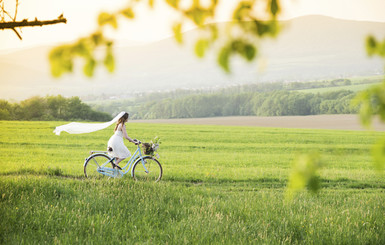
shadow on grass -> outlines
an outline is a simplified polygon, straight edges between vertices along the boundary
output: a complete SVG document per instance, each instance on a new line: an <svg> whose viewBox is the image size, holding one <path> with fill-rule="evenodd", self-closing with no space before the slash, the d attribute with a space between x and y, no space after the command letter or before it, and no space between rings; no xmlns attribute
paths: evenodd
<svg viewBox="0 0 385 245"><path fill-rule="evenodd" d="M220 179L218 178L203 178L205 179L179 176L164 176L161 182L172 184L182 185L188 187L198 187L198 186L218 188L229 188L229 190L237 190L244 191L246 190L255 191L259 189L283 189L287 187L288 180L284 178L264 177L259 178L239 179L236 180L227 178ZM385 189L385 182L373 181L369 181L365 182L346 178L340 178L336 179L321 179L320 182L321 189ZM29 175L55 177L69 179L83 180L88 178L81 176L76 176L65 174L62 169L57 167L55 168L37 169L25 168L13 171L2 173L0 173L0 176L14 176ZM129 175L127 178L131 178Z"/></svg>
<svg viewBox="0 0 385 245"><path fill-rule="evenodd" d="M269 186L273 188L281 188L285 186L286 184L286 180L281 179L277 178L269 178L263 177L265 178L247 179L239 180L229 179L207 178L208 179L190 178L177 177L173 176L162 180L163 181L172 183L176 183L185 184L186 186L207 185L258 185Z"/></svg>
<svg viewBox="0 0 385 245"><path fill-rule="evenodd" d="M3 173L0 173L0 176L7 176L22 175L26 175L45 176L60 177L70 179L85 179L85 177L81 176L74 176L66 174L64 174L62 169L61 169L57 167L55 168L37 169L25 168L16 170Z"/></svg>
<svg viewBox="0 0 385 245"><path fill-rule="evenodd" d="M329 188L348 189L385 189L385 182L369 181L367 182L354 180L346 178L341 178L333 180L325 179L321 179L321 184L322 188Z"/></svg>
<svg viewBox="0 0 385 245"><path fill-rule="evenodd" d="M273 178L266 177L250 179L243 179L239 180L229 179L218 179L212 178L204 179L200 179L177 177L170 177L161 181L165 182L182 184L188 187L199 186L213 187L217 186L226 187L233 187L237 189L241 189L243 188L252 190L268 188L271 189L281 189L286 188L288 181L287 179ZM321 179L320 182L321 188L326 189L385 189L385 182L370 181L366 182L345 178L340 178L336 179Z"/></svg>

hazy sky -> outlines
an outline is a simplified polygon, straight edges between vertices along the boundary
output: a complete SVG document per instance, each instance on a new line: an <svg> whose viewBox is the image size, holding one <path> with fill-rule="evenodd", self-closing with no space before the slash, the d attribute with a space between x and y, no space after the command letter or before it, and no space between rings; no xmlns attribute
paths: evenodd
<svg viewBox="0 0 385 245"><path fill-rule="evenodd" d="M23 39L21 42L12 30L7 30L0 31L0 50L3 51L33 46L50 44L55 45L62 43L69 42L87 34L95 30L97 14L103 11L115 11L126 4L128 0L19 0L20 4L18 11L18 21L27 18L32 21L36 16L39 20L48 19L56 19L62 12L68 21L67 24L60 24L49 26L31 28L31 27L22 28L22 34ZM281 19L288 19L300 16L318 14L343 19L385 22L385 0L281 0L282 10ZM117 31L111 32L116 40L130 40L142 42L149 42L161 39L171 35L171 24L179 17L171 14L163 4L164 0L155 0L155 10L149 10L145 7L141 8L137 11L137 17L135 22L121 21L121 28ZM220 0L221 7L216 17L217 21L227 21L231 15L230 9L239 1L231 0ZM5 0L5 8L13 12L15 0ZM192 0L180 0L183 2L189 2ZM203 2L208 0L200 0Z"/></svg>

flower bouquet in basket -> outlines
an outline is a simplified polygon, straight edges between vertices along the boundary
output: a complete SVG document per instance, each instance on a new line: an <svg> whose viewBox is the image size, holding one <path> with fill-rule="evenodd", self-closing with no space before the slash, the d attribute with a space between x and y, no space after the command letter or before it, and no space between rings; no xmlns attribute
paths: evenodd
<svg viewBox="0 0 385 245"><path fill-rule="evenodd" d="M159 148L160 140L160 138L156 136L155 138L148 143L142 143L142 146L143 152L145 155L156 156L158 158L159 158L159 154L155 154Z"/></svg>

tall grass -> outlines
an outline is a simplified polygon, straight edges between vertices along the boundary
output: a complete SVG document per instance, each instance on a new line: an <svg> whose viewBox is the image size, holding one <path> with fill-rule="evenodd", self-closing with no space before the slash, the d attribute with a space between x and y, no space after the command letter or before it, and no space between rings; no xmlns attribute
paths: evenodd
<svg viewBox="0 0 385 245"><path fill-rule="evenodd" d="M348 131L285 129L268 128L150 124L128 123L128 135L146 141L157 135L161 138L160 159L164 169L164 177L160 183L137 183L127 175L120 179L89 180L83 177L83 163L90 150L104 150L112 128L89 134L71 135L64 133L59 137L52 133L54 127L62 122L0 122L0 143L1 147L0 170L0 243L11 244L29 243L48 244L86 243L97 244L113 243L178 244L241 244L313 243L334 244L385 244L384 214L385 206L385 182L383 177L375 172L371 164L370 147L379 137L378 133ZM302 193L290 203L284 199L287 180L293 160L298 153L319 152L325 167L320 173L322 190L316 195ZM135 145L128 145L131 151L135 150Z"/></svg>

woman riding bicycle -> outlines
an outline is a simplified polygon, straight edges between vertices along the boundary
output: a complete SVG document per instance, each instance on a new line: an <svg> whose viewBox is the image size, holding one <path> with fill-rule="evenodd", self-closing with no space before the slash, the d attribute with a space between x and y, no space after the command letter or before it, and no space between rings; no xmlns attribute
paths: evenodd
<svg viewBox="0 0 385 245"><path fill-rule="evenodd" d="M125 159L131 156L130 152L125 145L123 141L123 138L127 139L128 141L137 145L138 141L131 139L127 134L125 124L128 121L129 115L126 111L123 116L119 118L119 119L116 124L114 131L114 133L110 138L108 142L108 146L107 148L108 154L116 159L115 165L119 168L118 164Z"/></svg>

